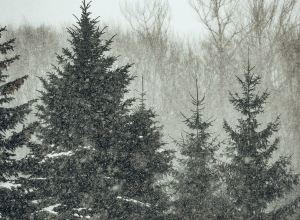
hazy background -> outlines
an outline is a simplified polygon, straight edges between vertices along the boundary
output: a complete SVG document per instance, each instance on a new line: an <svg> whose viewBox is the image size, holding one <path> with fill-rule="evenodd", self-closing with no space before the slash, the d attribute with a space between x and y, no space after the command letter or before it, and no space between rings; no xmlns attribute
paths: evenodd
<svg viewBox="0 0 300 220"><path fill-rule="evenodd" d="M36 26L43 24L50 25L57 27L61 27L61 25L70 24L75 24L76 18L71 14L73 14L80 18L81 11L80 7L82 0L9 0L1 2L0 15L0 19L1 23L19 25L24 23L24 20L30 24ZM196 36L204 31L204 27L196 21L197 16L191 12L190 6L186 0L171 0L169 2L172 13L171 27L177 32L184 35L191 34ZM124 0L93 0L90 10L94 16L100 16L100 21L113 22L117 23L124 27L129 27L128 23L124 18L120 10L119 5L124 3ZM128 2L134 2L133 0Z"/></svg>
<svg viewBox="0 0 300 220"><path fill-rule="evenodd" d="M186 129L181 112L189 117L192 106L189 93L196 95L195 79L198 79L200 96L205 95L204 119L213 118L212 136L218 136L220 141L229 138L222 127L225 118L233 127L241 116L232 107L228 100L228 91L241 91L235 76L243 77L243 66L247 65L249 48L251 65L255 66L254 72L263 78L258 90L263 91L268 88L270 94L265 113L257 118L262 124L260 130L266 127L267 123L274 120L281 114L281 126L279 132L272 137L280 136L281 142L274 159L282 155L291 156L295 170L300 172L300 117L300 55L299 0L289 0L266 1L258 0L220 0L221 5L213 5L216 0L202 1L174 0L149 0L145 6L142 0L93 0L91 6L92 18L100 17L100 27L109 26L103 36L106 40L117 34L111 47L110 55L120 55L114 67L134 62L130 72L136 79L130 86L131 91L127 97L138 97L137 90L141 91L141 76L145 79L145 90L147 90L147 106L155 109L158 115L156 119L164 128L166 148L177 149L171 138L178 140ZM15 94L16 98L12 106L38 97L38 90L43 89L37 76L47 77L47 72L53 71L51 64L57 65L55 53L61 54L62 47L69 47L67 28L77 22L72 13L79 18L81 14L81 0L11 0L1 2L0 13L0 26L7 26L7 31L1 40L16 38L15 51L7 55L21 54L20 60L11 65L9 72L13 78L27 74L29 78L23 87ZM19 157L24 156L26 149L18 149ZM34 112L28 120L35 120ZM123 7L123 14L120 6L120 2ZM5 57L0 54L0 60Z"/></svg>

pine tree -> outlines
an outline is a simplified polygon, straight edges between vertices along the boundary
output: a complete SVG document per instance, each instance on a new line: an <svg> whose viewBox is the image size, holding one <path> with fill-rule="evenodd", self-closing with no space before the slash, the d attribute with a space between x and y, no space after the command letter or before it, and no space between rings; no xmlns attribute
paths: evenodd
<svg viewBox="0 0 300 220"><path fill-rule="evenodd" d="M16 148L26 145L34 131L35 124L24 125L26 117L31 111L31 106L34 100L26 103L11 107L6 106L14 100L13 94L24 84L24 82L28 77L27 75L16 79L12 81L7 82L8 75L4 75L2 71L6 70L7 71L10 65L16 60L18 60L20 55L16 55L10 58L6 57L3 61L0 61L0 97L0 103L1 104L0 111L0 179L0 217L7 219L23 219L27 214L32 212L35 208L30 203L30 195L25 187L17 183L20 177L20 162L14 157ZM13 50L15 39L10 39L0 45L0 51L2 55L6 55ZM5 26L4 28L0 28L0 39L3 31L7 31ZM19 131L16 129L18 125L22 125L22 129Z"/></svg>
<svg viewBox="0 0 300 220"><path fill-rule="evenodd" d="M44 86L44 91L40 91L42 104L38 105L38 116L41 122L39 130L39 138L41 144L31 145L32 154L27 156L30 172L34 174L28 180L27 184L37 189L34 193L36 202L41 212L35 213L35 218L40 219L53 216L42 211L46 207L57 205L53 210L58 213L53 215L55 219L72 219L84 216L92 216L102 219L121 219L123 210L121 205L127 202L118 198L121 183L115 174L118 170L118 157L122 157L118 149L127 135L124 131L129 122L129 108L134 100L130 99L123 101L124 94L128 92L126 88L133 79L128 72L130 65L115 68L113 65L117 57L107 55L113 38L105 41L101 39L104 32L104 28L101 32L97 26L97 19L91 19L88 11L90 4L83 1L81 18L77 22L78 26L66 29L71 36L70 44L73 50L63 49L63 56L57 55L59 67L54 67L55 72L49 74L48 79L40 78Z"/></svg>
<svg viewBox="0 0 300 220"><path fill-rule="evenodd" d="M212 120L203 121L203 116L201 112L204 108L204 98L199 99L197 80L196 82L197 95L195 99L190 93L195 110L192 110L192 116L189 118L182 114L185 119L184 121L191 132L186 132L186 137L180 141L176 141L181 153L184 158L179 160L182 169L175 178L175 189L177 197L175 204L176 212L180 219L217 219L219 212L217 209L218 204L217 199L218 195L214 193L219 186L220 181L219 180L216 163L216 150L218 150L219 146L216 142L216 138L212 138L208 130L212 125Z"/></svg>
<svg viewBox="0 0 300 220"><path fill-rule="evenodd" d="M264 106L269 95L267 90L260 94L255 92L256 86L261 82L261 77L253 73L248 60L248 65L245 69L244 80L236 77L242 88L242 94L234 93L230 93L230 101L236 110L242 114L242 118L238 119L239 123L234 130L224 119L224 128L230 137L230 144L226 151L227 156L231 157L231 162L224 166L224 173L226 177L227 191L229 196L235 207L231 212L233 219L286 219L285 214L293 214L293 206L297 206L299 199L295 200L293 203L272 212L267 215L265 212L269 203L283 197L293 189L294 184L298 184L298 175L293 174L290 168L290 158L282 156L275 162L271 162L272 155L276 150L279 143L279 137L272 141L270 139L273 134L277 132L280 124L279 117L273 122L268 123L265 129L259 130L260 123L257 120L257 115L264 112Z"/></svg>
<svg viewBox="0 0 300 220"><path fill-rule="evenodd" d="M123 148L121 150L122 152L126 152L126 156L120 157L119 164L120 170L118 178L124 180L121 197L129 200L126 212L128 212L128 219L163 219L166 215L169 205L168 198L164 190L164 186L160 179L171 170L172 151L163 149L164 144L162 141L162 127L157 126L156 115L152 108L147 109L145 103L145 93L142 79L142 91L140 94L140 104L134 110L130 118L130 123L126 130L130 133L127 143L122 144ZM134 199L136 202L132 202Z"/></svg>

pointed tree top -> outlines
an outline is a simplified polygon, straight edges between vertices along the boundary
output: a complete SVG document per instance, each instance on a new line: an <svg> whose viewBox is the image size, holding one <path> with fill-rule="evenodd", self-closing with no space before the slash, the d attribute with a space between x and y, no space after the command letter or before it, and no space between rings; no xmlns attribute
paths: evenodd
<svg viewBox="0 0 300 220"><path fill-rule="evenodd" d="M250 63L249 50L249 46L248 48L248 67L250 67Z"/></svg>
<svg viewBox="0 0 300 220"><path fill-rule="evenodd" d="M144 79L142 75L142 90L141 92L137 90L136 90L139 94L141 97L140 99L139 97L140 103L141 101L140 107L143 111L145 108L145 101L146 99L144 98L147 92L148 91L144 91Z"/></svg>
<svg viewBox="0 0 300 220"><path fill-rule="evenodd" d="M86 5L86 1L84 0L83 0L82 4L84 5L79 7L81 8L81 9L86 11L90 6L91 5L91 1L89 1Z"/></svg>

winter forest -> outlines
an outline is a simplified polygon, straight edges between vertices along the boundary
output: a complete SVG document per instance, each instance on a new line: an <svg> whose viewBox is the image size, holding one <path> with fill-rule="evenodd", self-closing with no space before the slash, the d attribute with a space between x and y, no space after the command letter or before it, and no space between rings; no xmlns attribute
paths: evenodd
<svg viewBox="0 0 300 220"><path fill-rule="evenodd" d="M80 14L75 14L77 22L61 29L46 25L34 26L28 23L18 26L0 22L0 219L85 219L118 220L122 219L181 220L212 220L216 219L255 220L300 219L300 146L300 25L299 14L300 0L247 0L243 5L237 0L187 0L191 11L206 30L202 36L179 36L170 27L172 13L168 0L123 1L120 7L123 17L129 24L128 28L124 28L113 22L103 22L101 16L90 12L94 2L82 1Z"/></svg>

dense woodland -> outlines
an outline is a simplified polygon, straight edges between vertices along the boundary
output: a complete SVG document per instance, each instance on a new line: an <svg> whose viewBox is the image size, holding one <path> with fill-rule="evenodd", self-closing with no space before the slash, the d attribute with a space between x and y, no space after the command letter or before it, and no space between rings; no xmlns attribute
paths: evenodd
<svg viewBox="0 0 300 220"><path fill-rule="evenodd" d="M1 156L0 215L7 219L245 219L298 219L300 195L299 181L300 163L299 133L300 91L300 32L298 11L300 2L296 0L282 0L274 1L252 0L242 5L236 0L189 0L191 12L198 16L200 27L206 27L203 36L178 35L170 27L172 13L167 1L154 0L134 3L125 0L119 7L129 25L127 29L90 13L88 8L93 6L84 1L81 6L82 16L76 15L79 23L60 29L45 25L36 27L26 23L18 27L0 23L0 52ZM48 207L53 207L52 212L46 211Z"/></svg>

